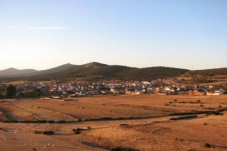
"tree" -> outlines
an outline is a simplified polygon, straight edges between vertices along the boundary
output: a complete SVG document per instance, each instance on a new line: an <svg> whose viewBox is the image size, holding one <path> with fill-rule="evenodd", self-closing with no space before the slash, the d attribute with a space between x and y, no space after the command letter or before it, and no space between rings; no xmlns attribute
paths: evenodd
<svg viewBox="0 0 227 151"><path fill-rule="evenodd" d="M8 87L7 85L6 91L6 95L8 98L12 98L15 97L16 93L16 87L13 85L9 85Z"/></svg>

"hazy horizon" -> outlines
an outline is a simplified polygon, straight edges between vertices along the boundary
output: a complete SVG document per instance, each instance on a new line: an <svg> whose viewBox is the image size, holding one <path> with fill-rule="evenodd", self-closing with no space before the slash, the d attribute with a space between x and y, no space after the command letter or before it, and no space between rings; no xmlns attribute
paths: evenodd
<svg viewBox="0 0 227 151"><path fill-rule="evenodd" d="M42 70L51 68L68 63L79 65L95 61L98 62L111 65L122 65L141 68L145 67L162 66L197 70L202 69L218 68L227 67L227 45L226 41L227 37L227 1L223 0L171 0L121 0L112 1L100 0L41 0L37 1L21 0L0 0L0 42L1 58L0 71L11 67L19 69L31 69Z"/></svg>

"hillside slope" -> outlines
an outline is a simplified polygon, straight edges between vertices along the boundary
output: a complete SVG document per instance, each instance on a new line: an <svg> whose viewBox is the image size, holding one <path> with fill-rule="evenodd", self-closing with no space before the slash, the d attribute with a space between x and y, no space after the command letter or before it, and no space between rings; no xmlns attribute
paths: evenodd
<svg viewBox="0 0 227 151"><path fill-rule="evenodd" d="M73 78L77 78L92 79L94 80L102 78L103 79L111 79L130 80L149 80L161 78L174 77L178 76L187 72L188 72L188 70L175 68L165 67L159 67L139 68L129 67L125 66L115 65L108 65L95 62L94 62L86 64L75 66L71 68L66 70L48 74L45 74L33 77L31 77L36 79L41 78L58 79Z"/></svg>
<svg viewBox="0 0 227 151"><path fill-rule="evenodd" d="M209 76L218 75L227 75L227 68L200 70L192 71L184 69L175 68L167 67L156 67L138 68L119 65L109 65L96 62L92 62L87 64L79 65L66 64L53 68L39 71L30 69L26 70L19 70L12 68L6 70L0 71L0 78L2 79L3 77L8 78L13 78L17 80L52 80L50 79L60 80L72 78L77 78L87 80L101 80L99 79L106 80L116 79L123 80L148 80L168 78L174 78L186 74L186 73L192 76L195 75ZM201 81L201 78L198 79Z"/></svg>
<svg viewBox="0 0 227 151"><path fill-rule="evenodd" d="M38 71L33 69L29 69L19 70L15 68L7 68L9 69L1 70L0 73L0 77L13 77L20 76L24 76L28 74L34 74L38 72Z"/></svg>
<svg viewBox="0 0 227 151"><path fill-rule="evenodd" d="M55 73L60 72L62 72L69 69L76 67L77 66L69 63L66 64L62 65L60 65L60 66L45 70L42 70L34 74L37 75L43 75Z"/></svg>
<svg viewBox="0 0 227 151"><path fill-rule="evenodd" d="M199 70L191 71L188 73L192 74L196 74L207 75L227 75L227 68L215 68L217 69L213 69Z"/></svg>

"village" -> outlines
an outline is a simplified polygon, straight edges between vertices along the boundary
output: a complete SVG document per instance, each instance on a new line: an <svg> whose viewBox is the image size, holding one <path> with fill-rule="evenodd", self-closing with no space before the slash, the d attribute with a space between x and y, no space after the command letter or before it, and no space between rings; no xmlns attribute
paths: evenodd
<svg viewBox="0 0 227 151"><path fill-rule="evenodd" d="M189 85L173 82L171 82L159 79L160 80L144 81L121 81L117 80L113 81L107 81L93 82L83 81L77 82L79 81L65 82L58 81L44 82L20 82L15 85L16 91L15 97L20 98L45 97L46 99L50 98L54 99L80 97L84 96L107 95L139 95L146 94L169 95L199 95L197 96L206 95L222 95L227 94L227 82L225 82L213 85L211 84L193 84ZM6 84L2 83L0 87L0 97L4 98Z"/></svg>

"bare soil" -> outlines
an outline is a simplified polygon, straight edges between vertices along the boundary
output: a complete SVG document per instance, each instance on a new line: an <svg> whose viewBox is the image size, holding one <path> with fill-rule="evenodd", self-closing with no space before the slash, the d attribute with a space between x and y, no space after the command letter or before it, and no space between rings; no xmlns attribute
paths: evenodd
<svg viewBox="0 0 227 151"><path fill-rule="evenodd" d="M5 100L0 100L0 150L8 151L15 150L31 151L32 150L79 150L77 151L86 150L93 151L110 150L117 147L128 148L144 151L159 151L168 150L173 151L177 150L181 151L222 150L227 150L227 96L166 96L152 95L130 96L123 95L121 96L104 96L77 98L73 101L31 99L15 100L17 99Z"/></svg>

